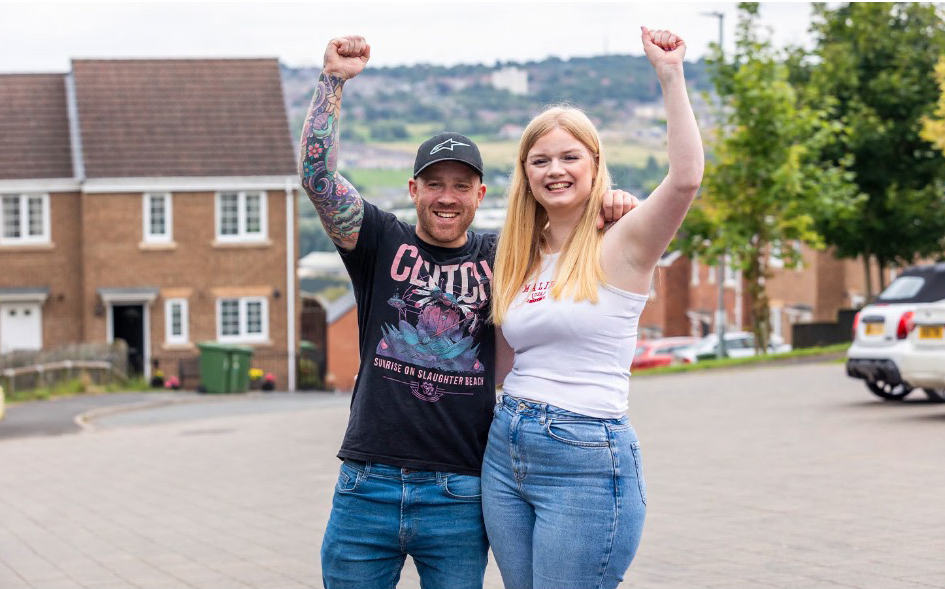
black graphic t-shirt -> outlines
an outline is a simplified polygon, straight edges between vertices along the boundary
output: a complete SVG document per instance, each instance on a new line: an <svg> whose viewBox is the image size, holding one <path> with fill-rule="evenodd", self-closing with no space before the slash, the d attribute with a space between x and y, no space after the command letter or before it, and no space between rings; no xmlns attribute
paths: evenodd
<svg viewBox="0 0 945 589"><path fill-rule="evenodd" d="M465 246L445 249L419 240L413 226L398 221L395 216L366 202L359 238L355 250L340 253L353 282L358 309L360 368L352 398L349 422L339 457L378 462L406 468L479 475L495 400L494 369L494 330L487 323L496 235L468 232Z"/></svg>

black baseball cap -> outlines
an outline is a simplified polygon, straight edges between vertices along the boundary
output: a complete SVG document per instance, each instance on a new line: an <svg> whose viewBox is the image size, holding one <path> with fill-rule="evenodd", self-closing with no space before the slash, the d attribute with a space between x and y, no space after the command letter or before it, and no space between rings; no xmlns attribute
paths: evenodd
<svg viewBox="0 0 945 589"><path fill-rule="evenodd" d="M432 137L420 145L415 162L413 175L415 179L425 168L442 161L456 161L466 164L475 170L481 179L483 175L483 162L477 145L470 139L462 134L451 132L444 132Z"/></svg>

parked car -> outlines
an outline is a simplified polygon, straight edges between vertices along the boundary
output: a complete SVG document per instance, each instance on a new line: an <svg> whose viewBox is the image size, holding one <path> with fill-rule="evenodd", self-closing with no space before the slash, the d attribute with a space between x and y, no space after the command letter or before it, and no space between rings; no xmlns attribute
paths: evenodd
<svg viewBox="0 0 945 589"><path fill-rule="evenodd" d="M640 370L669 365L673 360L673 353L694 343L698 339L691 337L669 337L657 339L638 341L632 362L631 370Z"/></svg>
<svg viewBox="0 0 945 589"><path fill-rule="evenodd" d="M934 401L945 402L945 305L917 307L913 319L914 326L908 338L909 346L903 353L901 359L901 374L903 381L915 387L922 387L929 398Z"/></svg>
<svg viewBox="0 0 945 589"><path fill-rule="evenodd" d="M690 346L674 353L675 357L682 363L692 363L718 357L718 334L709 334ZM724 338L725 344L725 357L735 358L753 356L755 355L754 334L750 332L740 331L725 332ZM771 334L769 338L768 353L782 353L791 351L792 347L776 334Z"/></svg>
<svg viewBox="0 0 945 589"><path fill-rule="evenodd" d="M853 341L847 352L846 368L848 376L864 380L869 391L881 398L888 400L901 400L917 386L905 379L902 374L902 356L914 346L908 339L915 325L916 312L937 303L945 303L945 263L908 268L888 286L873 302L860 310L854 320ZM925 392L933 400L940 400L934 388L929 386Z"/></svg>

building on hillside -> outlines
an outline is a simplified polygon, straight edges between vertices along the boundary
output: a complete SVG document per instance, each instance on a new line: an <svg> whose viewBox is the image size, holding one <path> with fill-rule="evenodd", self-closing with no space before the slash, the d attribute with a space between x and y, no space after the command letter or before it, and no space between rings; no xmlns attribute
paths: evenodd
<svg viewBox="0 0 945 589"><path fill-rule="evenodd" d="M337 251L333 251L325 252L318 251L307 254L298 261L298 271L300 278L330 277L341 279L348 279L348 274L340 255Z"/></svg>
<svg viewBox="0 0 945 589"><path fill-rule="evenodd" d="M514 66L500 69L491 73L490 80L491 84L495 89L507 91L514 95L528 95L528 74L526 70Z"/></svg>
<svg viewBox="0 0 945 589"><path fill-rule="evenodd" d="M127 341L131 367L147 377L157 364L166 376L175 375L179 360L196 357L198 341L217 341L252 346L255 366L275 374L280 387L294 389L298 335L296 195L298 188L294 149L285 110L278 62L274 59L203 60L74 60L69 74L0 75L0 350L49 348L72 343Z"/></svg>

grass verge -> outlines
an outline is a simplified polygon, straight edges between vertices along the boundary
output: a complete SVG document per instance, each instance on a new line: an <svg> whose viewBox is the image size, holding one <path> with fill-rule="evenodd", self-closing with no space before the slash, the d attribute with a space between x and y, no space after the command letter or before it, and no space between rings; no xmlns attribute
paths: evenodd
<svg viewBox="0 0 945 589"><path fill-rule="evenodd" d="M718 368L764 364L787 364L804 361L828 361L839 362L843 360L843 354L851 343L842 343L834 345L794 350L788 353L738 358L729 358L705 360L690 364L683 364L659 367L651 369L635 371L633 375L650 375L688 372Z"/></svg>
<svg viewBox="0 0 945 589"><path fill-rule="evenodd" d="M160 390L151 387L149 382L142 377L133 378L123 381L118 381L104 385L97 385L86 374L80 377L68 380L46 387L31 389L18 390L6 393L6 402L10 404L66 397L82 394L102 394L118 392L138 392Z"/></svg>

